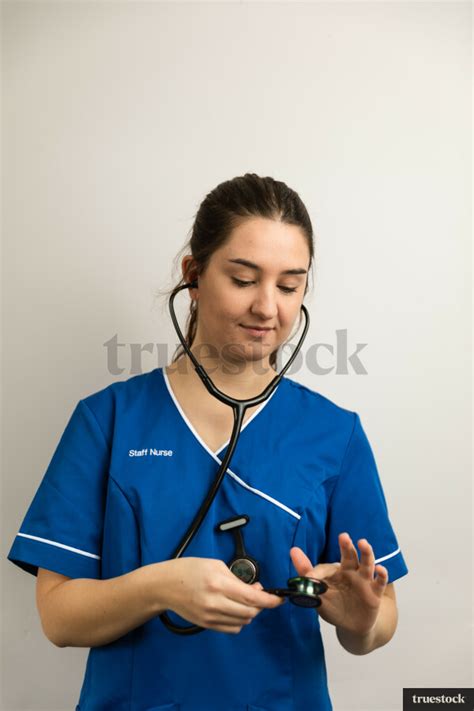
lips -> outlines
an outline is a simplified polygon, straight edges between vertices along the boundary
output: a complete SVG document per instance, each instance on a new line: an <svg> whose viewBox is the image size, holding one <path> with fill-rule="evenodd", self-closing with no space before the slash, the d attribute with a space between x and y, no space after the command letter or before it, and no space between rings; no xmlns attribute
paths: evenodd
<svg viewBox="0 0 474 711"><path fill-rule="evenodd" d="M272 328L255 326L249 326L241 325L242 328L250 335L256 337L261 337L265 335L272 330L274 330Z"/></svg>

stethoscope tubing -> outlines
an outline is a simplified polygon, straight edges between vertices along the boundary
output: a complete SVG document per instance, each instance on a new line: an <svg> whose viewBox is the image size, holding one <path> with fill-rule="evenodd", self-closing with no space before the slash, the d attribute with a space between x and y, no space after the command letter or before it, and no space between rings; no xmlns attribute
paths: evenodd
<svg viewBox="0 0 474 711"><path fill-rule="evenodd" d="M261 403L270 397L297 356L309 328L309 313L305 306L301 304L301 309L305 317L305 325L297 345L285 366L266 387L259 395L245 400L233 398L217 388L205 370L197 360L188 346L182 333L174 311L174 299L181 290L196 287L196 282L182 284L175 288L170 296L169 305L170 314L179 339L185 351L191 360L198 375L207 389L209 393L224 403L232 407L234 418L233 428L228 446L215 478L204 501L170 559L176 559L182 556L199 529L217 493L227 470L239 438L245 413L247 409ZM189 635L201 632L206 628L195 625L185 627L174 623L165 611L159 615L164 625L171 631L178 634Z"/></svg>

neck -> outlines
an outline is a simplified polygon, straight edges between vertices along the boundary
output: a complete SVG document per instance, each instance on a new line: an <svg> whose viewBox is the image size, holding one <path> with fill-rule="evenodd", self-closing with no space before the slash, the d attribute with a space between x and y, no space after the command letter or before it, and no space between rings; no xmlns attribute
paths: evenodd
<svg viewBox="0 0 474 711"><path fill-rule="evenodd" d="M226 362L206 354L204 350L199 348L198 344L193 344L191 350L196 359L208 374L216 387L233 397L241 398L252 397L260 393L277 374L274 367L270 365L268 356L265 360L250 361ZM187 354L183 354L177 361L171 364L170 369L174 375L184 379L188 379L189 384L197 384L202 385L201 380L195 370L193 363Z"/></svg>

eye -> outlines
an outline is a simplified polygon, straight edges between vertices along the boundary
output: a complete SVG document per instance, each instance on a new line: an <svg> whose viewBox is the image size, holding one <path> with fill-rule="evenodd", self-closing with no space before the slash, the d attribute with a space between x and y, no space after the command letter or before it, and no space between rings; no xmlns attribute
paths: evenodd
<svg viewBox="0 0 474 711"><path fill-rule="evenodd" d="M235 277L232 277L232 281L240 288L246 287L255 283L254 281L244 281L239 279ZM279 286L279 288L284 294L295 293L298 289L295 287Z"/></svg>
<svg viewBox="0 0 474 711"><path fill-rule="evenodd" d="M245 287L254 283L253 281L243 281L234 277L232 277L233 282L238 286L241 287Z"/></svg>

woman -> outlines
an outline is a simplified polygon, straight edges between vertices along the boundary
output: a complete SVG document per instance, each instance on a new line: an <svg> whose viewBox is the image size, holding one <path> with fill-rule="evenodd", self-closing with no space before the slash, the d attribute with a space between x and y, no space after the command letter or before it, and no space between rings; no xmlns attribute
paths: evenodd
<svg viewBox="0 0 474 711"><path fill-rule="evenodd" d="M56 645L91 647L77 710L301 711L311 704L320 711L331 710L319 618L334 626L340 643L352 654L365 654L387 643L396 631L397 611L393 581L408 572L391 525L374 458L358 415L286 377L267 401L247 411L241 435L229 469L207 515L183 557L170 558L206 495L230 438L233 410L207 393L186 354L178 351L170 366L114 383L78 402L9 554L9 560L37 577L37 604L45 636ZM193 283L186 341L220 390L243 400L258 395L274 377L277 353L297 323L314 257L311 220L299 196L282 182L249 173L218 185L201 204L193 227L189 253L182 260L183 283ZM259 562L259 579L248 585L226 566L236 551L232 532L215 530L220 522L242 515L249 518L242 532L247 554ZM294 575L322 578L328 587L317 609L300 608L263 589L281 588ZM204 631L190 636L174 634L159 619L164 610L175 623L200 625Z"/></svg>

